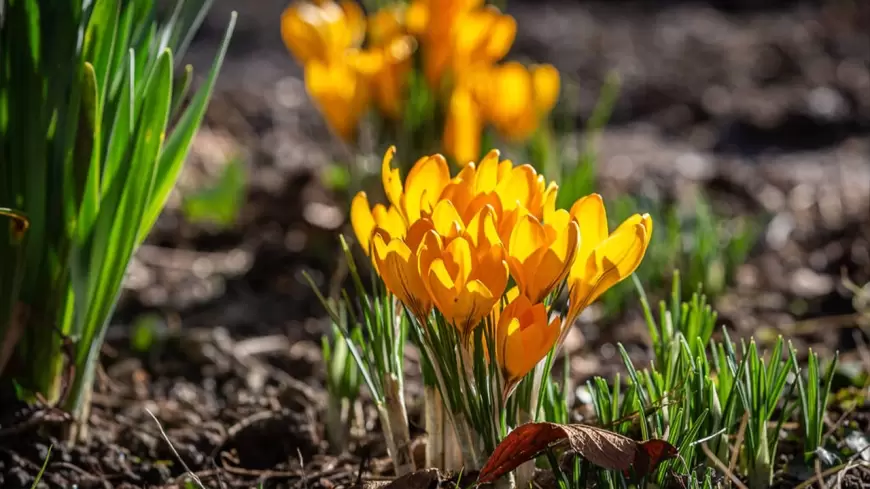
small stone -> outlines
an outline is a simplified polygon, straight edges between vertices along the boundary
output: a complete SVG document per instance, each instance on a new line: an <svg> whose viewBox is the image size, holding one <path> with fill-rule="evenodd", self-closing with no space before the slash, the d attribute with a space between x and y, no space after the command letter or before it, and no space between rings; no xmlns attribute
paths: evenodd
<svg viewBox="0 0 870 489"><path fill-rule="evenodd" d="M832 292L835 286L834 281L831 277L819 274L808 268L801 268L792 273L790 283L791 292L795 295L804 298L812 298L821 296Z"/></svg>
<svg viewBox="0 0 870 489"><path fill-rule="evenodd" d="M342 212L337 207L317 202L313 202L306 205L303 213L306 221L313 225L322 229L333 230L337 229L343 223L344 217Z"/></svg>

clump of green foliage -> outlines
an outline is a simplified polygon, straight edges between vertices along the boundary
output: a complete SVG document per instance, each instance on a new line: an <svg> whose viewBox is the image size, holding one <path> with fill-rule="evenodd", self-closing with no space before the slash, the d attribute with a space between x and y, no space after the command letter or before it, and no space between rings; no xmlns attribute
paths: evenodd
<svg viewBox="0 0 870 489"><path fill-rule="evenodd" d="M19 395L27 399L43 398L85 420L99 351L119 294L128 263L156 221L174 185L205 112L235 24L234 13L207 78L191 96L192 68L176 66L212 3L179 0L167 19L160 20L156 1L3 0L0 4L0 208L17 223L12 234L0 236L0 289L3 299L0 317L0 375L13 381Z"/></svg>

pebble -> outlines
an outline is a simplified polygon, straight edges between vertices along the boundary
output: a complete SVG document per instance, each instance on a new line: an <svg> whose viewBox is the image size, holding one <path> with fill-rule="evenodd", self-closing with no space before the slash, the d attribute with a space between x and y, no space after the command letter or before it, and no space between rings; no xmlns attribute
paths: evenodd
<svg viewBox="0 0 870 489"><path fill-rule="evenodd" d="M809 268L801 268L791 273L790 288L791 292L798 297L807 298L812 298L821 296L832 292L835 286L834 280L829 276L819 274Z"/></svg>

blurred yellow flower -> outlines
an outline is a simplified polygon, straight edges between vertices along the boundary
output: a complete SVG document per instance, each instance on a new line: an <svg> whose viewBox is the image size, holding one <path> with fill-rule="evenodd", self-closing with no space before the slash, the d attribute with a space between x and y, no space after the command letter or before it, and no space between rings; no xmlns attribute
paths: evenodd
<svg viewBox="0 0 870 489"><path fill-rule="evenodd" d="M424 74L430 86L437 91L441 88L441 81L444 74L451 66L451 62L454 51L454 37L457 30L459 18L469 11L480 7L484 4L484 0L414 0L408 8L406 20L407 26L410 32L419 38L424 48L423 55Z"/></svg>
<svg viewBox="0 0 870 489"><path fill-rule="evenodd" d="M484 0L414 0L408 8L406 18L408 30L419 38L424 47L423 54L424 74L428 83L434 90L439 91L444 88L444 80L448 75L455 85L461 84L457 81L471 67L477 65L488 65L502 59L508 52L515 39L516 23L514 17L502 13L492 5L484 5Z"/></svg>
<svg viewBox="0 0 870 489"><path fill-rule="evenodd" d="M512 276L523 294L534 303L542 302L549 293L567 276L576 255L580 241L580 229L577 223L567 211L561 210L556 212L550 222L542 222L530 214L525 215L519 219L511 234L508 249L508 262Z"/></svg>
<svg viewBox="0 0 870 489"><path fill-rule="evenodd" d="M438 239L428 239L424 241L424 247L432 246L424 253L421 249L420 260L420 271L427 289L435 305L442 315L459 330L463 338L467 339L472 330L490 313L493 307L501 298L508 281L508 268L499 245L478 251L466 237L457 237L445 245Z"/></svg>
<svg viewBox="0 0 870 489"><path fill-rule="evenodd" d="M511 391L513 386L528 373L545 357L555 344L561 333L561 321L558 316L548 323L547 310L543 303L533 303L524 295L519 294L499 314L495 337L496 351L496 359L505 377L506 383L505 396Z"/></svg>
<svg viewBox="0 0 870 489"><path fill-rule="evenodd" d="M346 50L360 46L365 36L366 24L364 13L356 1L344 1L339 4L333 1L323 1L313 2L304 0L295 2L284 11L281 17L281 34L286 46L302 66L314 60L324 61L342 57Z"/></svg>
<svg viewBox="0 0 870 489"><path fill-rule="evenodd" d="M552 65L539 65L529 68L517 62L509 62L491 68L486 75L487 82L482 84L480 89L476 92L486 119L501 134L511 141L521 141L527 139L537 128L541 119L550 112L558 99L560 80L558 71Z"/></svg>
<svg viewBox="0 0 870 489"><path fill-rule="evenodd" d="M407 97L406 91L408 78L412 67L412 57L415 47L415 40L409 36L400 36L381 46L373 49L380 62L371 78L373 98L378 109L384 116L394 120L399 120L403 117L404 103Z"/></svg>
<svg viewBox="0 0 870 489"><path fill-rule="evenodd" d="M396 38L405 35L407 31L405 25L406 5L394 4L379 9L368 17L367 21L368 31L368 41L369 45L375 47L384 46Z"/></svg>
<svg viewBox="0 0 870 489"><path fill-rule="evenodd" d="M436 246L430 243L424 246L424 239L441 239L434 231L433 223L427 219L420 219L411 225L405 238L392 238L382 230L376 227L372 237L372 258L378 273L388 290L399 299L418 320L424 322L432 308L432 302L419 271L420 251L434 250Z"/></svg>
<svg viewBox="0 0 870 489"><path fill-rule="evenodd" d="M577 200L569 212L580 224L581 245L568 276L569 298L569 309L566 320L569 325L585 307L593 302L608 289L634 272L641 262L650 242L654 224L648 214L635 214L624 221L613 233L609 233L606 214L602 198L596 193Z"/></svg>
<svg viewBox="0 0 870 489"><path fill-rule="evenodd" d="M309 62L305 68L305 81L306 89L314 101L330 127L345 141L354 141L356 137L356 132L359 121L367 108L370 100L369 80L345 59L323 61L315 59Z"/></svg>
<svg viewBox="0 0 870 489"><path fill-rule="evenodd" d="M481 66L488 66L502 59L509 51L515 39L517 25L515 20L512 16L501 13L495 6L489 5L485 7L466 11L458 16L454 30L452 63L450 67L457 77L470 67Z"/></svg>
<svg viewBox="0 0 870 489"><path fill-rule="evenodd" d="M481 149L481 136L483 129L483 123L481 110L468 87L461 85L457 85L452 92L448 103L443 138L443 145L446 153L452 157L457 162L459 166L463 166L479 157Z"/></svg>

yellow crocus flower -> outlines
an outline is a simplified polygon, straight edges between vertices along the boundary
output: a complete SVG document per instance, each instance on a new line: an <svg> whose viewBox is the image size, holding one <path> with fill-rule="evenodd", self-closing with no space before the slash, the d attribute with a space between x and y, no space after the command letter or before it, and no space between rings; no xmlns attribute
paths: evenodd
<svg viewBox="0 0 870 489"><path fill-rule="evenodd" d="M382 229L376 228L372 236L372 258L378 273L388 290L399 299L418 320L424 322L432 307L432 301L419 271L420 251L434 250L436 245L429 243L424 246L424 239L441 239L434 231L433 223L427 219L420 219L411 225L405 238L392 238Z"/></svg>
<svg viewBox="0 0 870 489"><path fill-rule="evenodd" d="M382 204L377 204L373 207L370 206L366 192L360 191L353 199L351 203L350 218L353 229L359 243L367 256L370 252L371 238L376 227L387 233L390 239L405 237L406 229L405 222L395 206L386 207Z"/></svg>
<svg viewBox="0 0 870 489"><path fill-rule="evenodd" d="M366 26L364 13L356 1L344 1L339 4L333 1L298 1L291 4L281 15L281 34L287 48L303 67L313 60L324 61L342 57L346 50L360 46L364 38Z"/></svg>
<svg viewBox="0 0 870 489"><path fill-rule="evenodd" d="M500 312L496 329L496 358L505 378L505 399L509 395L518 382L526 375L545 357L555 344L561 333L561 321L558 316L548 323L547 310L543 303L533 303L524 295L520 294Z"/></svg>
<svg viewBox="0 0 870 489"><path fill-rule="evenodd" d="M580 224L581 245L568 276L569 298L569 309L566 320L569 325L578 314L608 289L633 273L641 262L650 242L653 229L653 219L647 214L636 214L628 218L612 233L608 233L607 217L602 198L596 193L577 200L569 212Z"/></svg>
<svg viewBox="0 0 870 489"><path fill-rule="evenodd" d="M540 302L567 276L575 257L580 241L580 230L577 222L564 209L556 212L550 222L543 223L530 214L521 217L512 231L508 248L508 262L512 276L523 294L534 303Z"/></svg>
<svg viewBox="0 0 870 489"><path fill-rule="evenodd" d="M459 26L459 19L468 12L478 8L484 4L484 0L414 0L408 8L406 19L408 30L419 38L424 47L423 56L424 74L430 86L437 91L441 88L442 78L452 66L452 60L455 54L454 40Z"/></svg>
<svg viewBox="0 0 870 489"><path fill-rule="evenodd" d="M509 62L502 65L492 67L488 73L488 83L484 84L478 96L486 118L503 136L512 141L522 141L528 138L537 128L542 117L551 111L558 98L560 80L558 71L552 65L540 65L529 68L517 62Z"/></svg>
<svg viewBox="0 0 870 489"><path fill-rule="evenodd" d="M499 161L500 152L493 148L477 165L472 161L465 165L456 177L452 178L442 193L442 198L450 199L463 217L466 223L485 205L492 205L499 215L520 208L540 219L545 216L544 207L548 206L553 211L555 207L555 199L558 186L552 182L547 186L544 177L538 174L532 165L525 164L516 166L509 160Z"/></svg>
<svg viewBox="0 0 870 489"><path fill-rule="evenodd" d="M420 261L420 271L427 289L435 305L444 317L459 330L463 338L467 339L471 333L491 311L502 295L507 284L509 272L507 264L503 258L504 254L499 245L483 250L477 250L467 238L462 236L454 239L444 246L441 240L432 238L424 240L424 247L433 247L424 252L421 248Z"/></svg>
<svg viewBox="0 0 870 489"><path fill-rule="evenodd" d="M405 24L405 15L407 10L405 5L391 5L379 9L368 17L367 21L368 31L368 45L377 47L386 45L394 39L405 35L407 31Z"/></svg>
<svg viewBox="0 0 870 489"><path fill-rule="evenodd" d="M412 57L416 42L409 35L395 38L383 46L373 50L379 58L379 63L371 78L373 98L378 109L384 116L393 120L402 120L408 76L412 68Z"/></svg>
<svg viewBox="0 0 870 489"><path fill-rule="evenodd" d="M395 146L391 146L387 151L382 161L381 177L385 193L388 199L397 209L405 220L406 224L410 225L422 217L430 214L434 206L439 200L443 190L450 180L450 172L446 161L443 156L439 154L423 157L417 160L409 172L403 185L398 168L392 168L391 163L396 150Z"/></svg>
<svg viewBox="0 0 870 489"><path fill-rule="evenodd" d="M489 5L482 8L473 9L465 12L458 16L454 30L452 64L452 72L459 75L470 67L479 65L488 66L502 59L509 51L515 39L517 25L515 20L512 16L501 13L495 6Z"/></svg>
<svg viewBox="0 0 870 489"><path fill-rule="evenodd" d="M360 119L368 107L370 96L369 80L344 58L324 61L314 59L305 66L305 81L306 89L329 125L339 137L346 141L352 141L356 139L356 131Z"/></svg>

